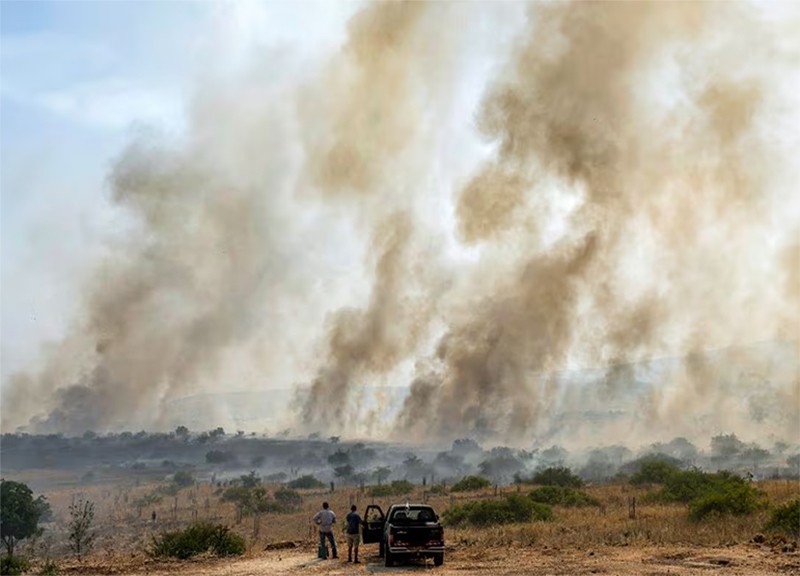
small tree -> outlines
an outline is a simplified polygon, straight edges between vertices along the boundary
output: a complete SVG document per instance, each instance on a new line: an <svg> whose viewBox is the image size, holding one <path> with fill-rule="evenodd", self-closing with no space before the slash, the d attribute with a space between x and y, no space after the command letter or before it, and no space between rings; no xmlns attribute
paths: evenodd
<svg viewBox="0 0 800 576"><path fill-rule="evenodd" d="M391 469L388 467L382 466L384 467L379 467L375 469L371 475L376 481L378 485L381 485L383 481L385 481L391 474Z"/></svg>
<svg viewBox="0 0 800 576"><path fill-rule="evenodd" d="M190 486L194 484L194 478L191 472L184 470L179 470L174 474L173 479L174 484L182 488Z"/></svg>
<svg viewBox="0 0 800 576"><path fill-rule="evenodd" d="M80 559L82 555L90 551L92 547L95 535L91 530L91 526L94 518L94 503L81 497L79 498L69 506L70 521L68 526L69 532L69 542L70 548Z"/></svg>
<svg viewBox="0 0 800 576"><path fill-rule="evenodd" d="M32 492L26 484L12 481L0 480L0 535L5 546L9 558L12 558L15 546L18 541L37 534L38 530L38 522L41 514L41 510L32 496Z"/></svg>

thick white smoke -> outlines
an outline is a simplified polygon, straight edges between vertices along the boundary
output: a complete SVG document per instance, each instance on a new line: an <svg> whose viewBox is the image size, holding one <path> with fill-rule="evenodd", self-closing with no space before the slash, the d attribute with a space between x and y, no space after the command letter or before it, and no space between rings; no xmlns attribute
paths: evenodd
<svg viewBox="0 0 800 576"><path fill-rule="evenodd" d="M193 106L185 144L169 147L140 138L123 153L110 176L113 203L136 220L135 232L98 269L86 291L85 314L43 365L17 376L4 393L3 427L68 432L176 425L167 402L199 388L217 390L296 385L303 391L292 425L298 430L446 441L468 434L527 444L535 437L596 441L600 432L613 442L630 435L696 434L751 427L754 435L792 434L800 411L800 210L793 187L800 173L792 154L799 143L787 128L800 118L800 103L786 86L796 81L800 39L747 4L534 3L517 26L520 6L404 3L368 4L350 19L343 46L290 83L269 83L266 64L225 86L203 86ZM399 416L389 423L364 410L357 400L366 385L411 385ZM626 415L586 427L580 414L605 411ZM464 142L477 134L484 139L483 149Z"/></svg>

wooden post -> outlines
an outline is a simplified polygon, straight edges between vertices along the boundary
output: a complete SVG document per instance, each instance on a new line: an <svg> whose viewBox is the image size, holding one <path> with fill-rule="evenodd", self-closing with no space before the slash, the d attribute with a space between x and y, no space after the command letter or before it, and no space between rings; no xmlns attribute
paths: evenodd
<svg viewBox="0 0 800 576"><path fill-rule="evenodd" d="M635 497L631 497L630 499L629 497L629 518L631 519L635 519L636 517L636 499Z"/></svg>

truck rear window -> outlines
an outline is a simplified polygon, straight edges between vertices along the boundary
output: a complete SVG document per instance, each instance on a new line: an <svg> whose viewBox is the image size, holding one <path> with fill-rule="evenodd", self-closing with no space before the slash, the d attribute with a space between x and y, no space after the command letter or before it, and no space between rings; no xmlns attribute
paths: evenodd
<svg viewBox="0 0 800 576"><path fill-rule="evenodd" d="M392 521L398 523L408 522L410 523L435 522L435 514L431 508L406 508L395 511L392 517Z"/></svg>

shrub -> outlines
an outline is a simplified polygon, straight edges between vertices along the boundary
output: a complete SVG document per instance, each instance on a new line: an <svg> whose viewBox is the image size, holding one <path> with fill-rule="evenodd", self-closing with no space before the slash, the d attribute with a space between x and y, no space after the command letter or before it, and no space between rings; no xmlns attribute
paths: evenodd
<svg viewBox="0 0 800 576"><path fill-rule="evenodd" d="M717 493L725 493L738 486L745 486L755 491L744 479L727 471L723 471L716 473L706 473L697 469L677 472L666 478L661 492L657 493L656 499L664 501L690 503L695 500Z"/></svg>
<svg viewBox="0 0 800 576"><path fill-rule="evenodd" d="M728 514L743 515L751 513L764 506L763 493L745 483L738 484L727 483L715 488L713 492L704 495L690 502L689 517L691 521L699 521L708 516L716 516Z"/></svg>
<svg viewBox="0 0 800 576"><path fill-rule="evenodd" d="M455 492L474 491L484 489L490 487L491 483L488 479L478 476L466 476L451 487L451 491Z"/></svg>
<svg viewBox="0 0 800 576"><path fill-rule="evenodd" d="M765 527L768 530L772 530L781 531L793 537L800 537L800 498L797 498L792 501L776 508L772 510L769 520Z"/></svg>
<svg viewBox="0 0 800 576"><path fill-rule="evenodd" d="M586 493L571 487L553 486L543 486L530 492L529 497L535 502L551 505L559 505L567 507L575 507L600 506L600 501Z"/></svg>
<svg viewBox="0 0 800 576"><path fill-rule="evenodd" d="M447 525L454 526L470 525L475 526L486 526L538 520L544 521L553 519L552 509L548 505L535 502L528 498L518 495L510 495L500 500L491 500L473 501L460 505L453 506L443 513L443 520Z"/></svg>
<svg viewBox="0 0 800 576"><path fill-rule="evenodd" d="M662 459L652 458L642 462L638 470L631 476L630 483L635 485L652 484L663 484L669 480L673 475L680 472L679 468L673 464Z"/></svg>
<svg viewBox="0 0 800 576"><path fill-rule="evenodd" d="M368 495L375 497L387 497L392 495L391 487L387 485L380 485L371 487L368 491Z"/></svg>
<svg viewBox="0 0 800 576"><path fill-rule="evenodd" d="M573 473L568 467L549 467L536 473L530 480L531 483L546 486L557 486L579 488L583 486L583 482L581 478Z"/></svg>
<svg viewBox="0 0 800 576"><path fill-rule="evenodd" d="M186 559L205 552L210 552L217 556L223 556L242 555L245 550L245 543L244 538L230 531L229 527L222 525L215 525L205 522L194 523L184 530L167 532L154 536L148 553L154 557L172 557L180 559Z"/></svg>
<svg viewBox="0 0 800 576"><path fill-rule="evenodd" d="M444 485L438 484L430 487L429 493L433 495L446 495L447 491Z"/></svg>
<svg viewBox="0 0 800 576"><path fill-rule="evenodd" d="M287 478L287 474L284 472L280 472L274 473L265 476L264 481L270 483L280 483L284 482Z"/></svg>
<svg viewBox="0 0 800 576"><path fill-rule="evenodd" d="M92 501L87 500L79 498L69 506L69 511L70 519L68 525L68 537L70 549L80 558L84 554L90 552L94 544L95 534L92 530L92 526L94 519L94 512L95 506Z"/></svg>
<svg viewBox="0 0 800 576"><path fill-rule="evenodd" d="M220 450L212 450L207 452L205 456L206 462L210 464L217 464L233 462L236 460L236 456L233 453Z"/></svg>
<svg viewBox="0 0 800 576"><path fill-rule="evenodd" d="M274 499L288 510L293 510L299 507L302 503L302 496L297 492L287 488L279 488L274 494Z"/></svg>
<svg viewBox="0 0 800 576"><path fill-rule="evenodd" d="M287 484L287 488L294 489L311 489L324 488L325 484L313 476L311 475L305 475L291 481Z"/></svg>
<svg viewBox="0 0 800 576"><path fill-rule="evenodd" d="M30 564L26 558L18 556L12 556L12 557L5 555L0 560L0 574L5 575L20 575L29 570Z"/></svg>
<svg viewBox="0 0 800 576"><path fill-rule="evenodd" d="M42 566L38 572L39 576L57 576L59 572L57 564L51 560L47 560Z"/></svg>
<svg viewBox="0 0 800 576"><path fill-rule="evenodd" d="M143 495L143 496L133 501L133 505L137 508L143 508L160 503L164 497L158 493L158 489L154 491Z"/></svg>
<svg viewBox="0 0 800 576"><path fill-rule="evenodd" d="M180 491L182 487L172 481L171 483L163 484L159 486L155 489L155 492L164 496L176 496Z"/></svg>
<svg viewBox="0 0 800 576"><path fill-rule="evenodd" d="M194 482L194 479L192 473L186 470L180 470L174 473L173 480L174 484L182 488L191 486Z"/></svg>
<svg viewBox="0 0 800 576"><path fill-rule="evenodd" d="M689 504L689 518L694 521L698 521L710 515L734 514L739 515L751 513L764 506L764 494L737 475L724 471L711 474L695 469L675 472L666 478L662 490L646 496L645 501L683 502Z"/></svg>
<svg viewBox="0 0 800 576"><path fill-rule="evenodd" d="M384 485L372 486L369 490L369 495L375 497L402 496L411 493L415 486L410 482L406 480L396 480L388 484Z"/></svg>
<svg viewBox="0 0 800 576"><path fill-rule="evenodd" d="M261 484L261 480L259 476L254 472L256 471L251 471L249 474L240 476L237 482L241 484L245 488L255 488Z"/></svg>
<svg viewBox="0 0 800 576"><path fill-rule="evenodd" d="M660 491L651 493L645 496L644 501L677 502L687 503L702 496L713 486L714 482L713 476L698 469L690 469L692 470L681 471L666 478Z"/></svg>

